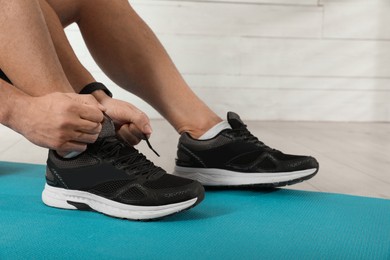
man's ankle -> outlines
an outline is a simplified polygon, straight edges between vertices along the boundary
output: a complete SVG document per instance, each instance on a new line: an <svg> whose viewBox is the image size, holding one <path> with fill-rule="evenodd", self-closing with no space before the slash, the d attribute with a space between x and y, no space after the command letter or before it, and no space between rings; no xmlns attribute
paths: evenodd
<svg viewBox="0 0 390 260"><path fill-rule="evenodd" d="M215 126L219 124L224 121L220 118L215 118L215 119L195 125L189 125L178 128L178 130L179 134L188 133L192 138L197 139L204 135L204 134Z"/></svg>

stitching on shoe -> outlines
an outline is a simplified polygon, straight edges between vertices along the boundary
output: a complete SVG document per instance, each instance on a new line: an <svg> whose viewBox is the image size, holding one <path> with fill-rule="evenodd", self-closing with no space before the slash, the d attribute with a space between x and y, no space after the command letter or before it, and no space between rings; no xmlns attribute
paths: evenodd
<svg viewBox="0 0 390 260"><path fill-rule="evenodd" d="M51 170L52 172L59 180L65 187L65 188L69 189L69 188L65 183L59 174L53 169Z"/></svg>
<svg viewBox="0 0 390 260"><path fill-rule="evenodd" d="M206 167L206 164L197 156L193 153L186 147L184 145L180 144L181 148L183 149L195 159L202 165L204 166L202 167Z"/></svg>

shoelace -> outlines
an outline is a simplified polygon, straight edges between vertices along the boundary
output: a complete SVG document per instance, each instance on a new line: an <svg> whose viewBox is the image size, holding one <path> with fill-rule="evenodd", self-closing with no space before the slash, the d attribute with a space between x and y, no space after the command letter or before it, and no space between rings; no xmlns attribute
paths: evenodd
<svg viewBox="0 0 390 260"><path fill-rule="evenodd" d="M258 145L264 149L271 151L277 152L279 151L268 146L262 142L249 131L246 127L246 125L243 126L245 127L235 129L231 129L233 130L232 132L234 136L248 142L253 143Z"/></svg>
<svg viewBox="0 0 390 260"><path fill-rule="evenodd" d="M160 157L160 156L154 148L153 150L153 148L150 143L150 142L147 137L148 136L144 135L145 140L149 148L159 157Z"/></svg>
<svg viewBox="0 0 390 260"><path fill-rule="evenodd" d="M99 146L98 152L106 159L113 161L116 166L121 169L126 171L130 171L137 176L138 175L147 175L151 176L161 171L162 169L156 166L150 161L141 153L134 148L117 139L116 137L107 137L102 140ZM151 149L157 154L157 153L152 147ZM151 147L150 143L147 145Z"/></svg>

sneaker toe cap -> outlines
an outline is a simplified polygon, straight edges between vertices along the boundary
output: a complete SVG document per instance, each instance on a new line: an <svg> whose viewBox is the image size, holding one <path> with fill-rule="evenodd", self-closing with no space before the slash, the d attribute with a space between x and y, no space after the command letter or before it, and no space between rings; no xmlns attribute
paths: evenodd
<svg viewBox="0 0 390 260"><path fill-rule="evenodd" d="M313 157L309 156L298 156L300 157L294 160L288 161L283 165L283 170L288 171L295 171L311 169L317 169L319 168L319 164L317 160Z"/></svg>

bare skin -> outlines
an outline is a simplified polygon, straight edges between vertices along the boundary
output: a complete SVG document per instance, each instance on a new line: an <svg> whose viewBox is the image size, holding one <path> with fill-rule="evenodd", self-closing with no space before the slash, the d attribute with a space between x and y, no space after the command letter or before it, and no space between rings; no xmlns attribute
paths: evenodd
<svg viewBox="0 0 390 260"><path fill-rule="evenodd" d="M4 81L0 79L0 118L0 122L23 135L30 141L35 144L44 147L57 150L61 153L66 154L71 151L83 152L86 148L86 143L94 143L101 129L100 122L104 119L101 111L105 109L90 95L77 95L73 93L54 93L36 97L30 96Z"/></svg>
<svg viewBox="0 0 390 260"><path fill-rule="evenodd" d="M102 0L47 0L59 17L64 27L74 22L78 24L88 47L96 62L109 77L120 86L142 98L150 104L166 118L179 133L188 132L195 138L199 137L207 130L222 120L201 101L191 90L178 71L165 50L151 30L130 6L127 0L106 1ZM72 59L61 59L62 55L59 55L63 67L75 68L76 62ZM68 77L77 77L78 71L69 71ZM57 38L59 34L53 34L52 38ZM53 24L48 21L49 27Z"/></svg>
<svg viewBox="0 0 390 260"><path fill-rule="evenodd" d="M86 149L86 144L95 141L101 128L102 114L105 108L90 96L77 97L73 94L50 94L58 91L65 92L74 92L65 75L56 54L39 5L37 1L23 0L9 1L1 0L0 19L0 50L0 65L11 78L14 83L21 91L1 80L1 104L2 110L1 123L10 127L23 135L32 142L41 146L52 148L64 153L69 150L82 151ZM79 124L76 128L74 123Z"/></svg>
<svg viewBox="0 0 390 260"><path fill-rule="evenodd" d="M16 0L14 1L0 0L1 7L0 24L0 50L0 67L8 76L12 80L13 84L27 94L34 96L38 96L59 91L59 92L70 93L74 92L68 81L57 56L38 1L34 0Z"/></svg>
<svg viewBox="0 0 390 260"><path fill-rule="evenodd" d="M77 95L67 77L59 60L50 32L47 27L41 4L38 0L16 0L12 1L0 0L0 32L0 66L11 79L13 83L20 91L2 80L0 92L1 98L1 123L10 127L23 135L32 142L38 145L56 150L61 154L65 154L71 151L76 151L80 152L86 149L86 144L95 141L101 129L101 124L104 110L120 124L134 123L139 124L144 134L150 135L151 131L148 118L132 105L122 101L114 100L104 96L105 104L111 109L107 109L99 103L97 97L100 96L101 102L103 93L95 92L96 98L91 95ZM93 82L93 78L89 75L84 82Z"/></svg>
<svg viewBox="0 0 390 260"><path fill-rule="evenodd" d="M87 84L96 80L93 77L80 62L73 51L64 32L59 18L49 4L44 0L39 1L42 10L58 56L64 69L65 73L75 92L78 93ZM97 91L92 93L95 97L106 109L106 113L112 118L119 129L117 134L132 145L138 144L145 136L149 137L151 135L152 131L148 117L140 110L131 104L120 100L110 98L102 91Z"/></svg>

